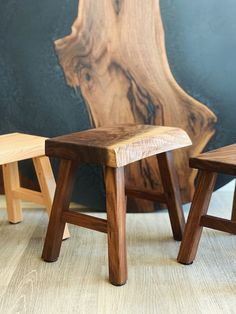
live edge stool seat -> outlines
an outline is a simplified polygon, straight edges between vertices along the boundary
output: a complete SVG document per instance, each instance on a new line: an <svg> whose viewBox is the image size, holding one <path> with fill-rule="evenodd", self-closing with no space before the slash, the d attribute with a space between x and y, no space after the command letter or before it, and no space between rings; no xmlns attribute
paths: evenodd
<svg viewBox="0 0 236 314"><path fill-rule="evenodd" d="M2 166L4 187L7 207L8 219L10 223L15 224L22 221L22 211L21 200L28 201L43 205L47 208L48 214L50 215L52 203L55 191L55 186L56 186L54 177L48 157L45 156L45 137L19 133L12 133L8 134L0 135L0 165ZM18 166L18 162L27 159L32 159L39 183L41 192L28 189L21 187L20 182ZM68 238L69 234L66 227L65 233L63 238Z"/></svg>
<svg viewBox="0 0 236 314"><path fill-rule="evenodd" d="M183 238L177 260L183 264L191 264L195 258L197 251L203 227L206 227L225 232L236 234L236 191L234 192L234 196L231 220L213 216L207 214L209 204L215 185L217 174L221 173L236 176L236 144L226 146L200 155L190 159L190 166L194 168L199 169L198 178L196 189L189 214Z"/></svg>
<svg viewBox="0 0 236 314"><path fill-rule="evenodd" d="M175 240L181 240L185 224L181 203L178 182L172 156L172 151L192 144L188 136L182 129L168 127L141 125L123 125L93 129L66 135L46 140L46 155L61 158L61 163L58 176L56 191L43 251L42 258L49 262L56 261L59 255L65 223L71 223L83 227L107 233L108 239L109 279L113 285L124 285L127 279L126 236L126 202L124 172L124 167L131 163L157 154L163 188L163 193L156 195L142 192L138 197L155 200L159 200L167 204L173 233ZM104 166L106 194L106 203L107 219L96 218L70 210L69 205L76 173L78 166L85 163L94 163ZM137 195L139 191L128 189L127 194Z"/></svg>

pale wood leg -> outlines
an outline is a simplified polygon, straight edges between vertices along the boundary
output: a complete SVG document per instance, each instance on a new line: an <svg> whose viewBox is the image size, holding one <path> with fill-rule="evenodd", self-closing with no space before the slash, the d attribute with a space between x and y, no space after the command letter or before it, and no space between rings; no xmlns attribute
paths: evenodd
<svg viewBox="0 0 236 314"><path fill-rule="evenodd" d="M235 181L235 186L234 195L233 204L232 213L231 220L236 221L236 183Z"/></svg>
<svg viewBox="0 0 236 314"><path fill-rule="evenodd" d="M114 168L106 167L105 172L106 197L107 221L108 226L107 230L108 234L108 247L109 269L109 279L112 284L120 286L126 283L127 279L127 268L126 245L126 202L124 180L124 168Z"/></svg>
<svg viewBox="0 0 236 314"><path fill-rule="evenodd" d="M197 185L192 204L189 214L183 238L177 260L183 264L191 264L193 261L196 255L203 227L200 224L201 217L207 213L208 208L209 204L215 184L217 174L212 172L200 171L199 174Z"/></svg>
<svg viewBox="0 0 236 314"><path fill-rule="evenodd" d="M35 169L39 183L42 195L43 195L44 202L48 212L49 217L50 215L54 197L56 186L56 184L54 176L52 170L50 162L48 157L45 156L41 157L33 158L33 161ZM70 236L67 224L66 224L64 232L63 239L66 239L70 237Z"/></svg>
<svg viewBox="0 0 236 314"><path fill-rule="evenodd" d="M2 165L4 186L6 199L8 218L9 222L14 223L18 223L22 221L23 220L22 216L22 212L21 201L18 199L13 198L13 190L14 190L20 187L20 181L19 177L18 162L14 162L12 163Z"/></svg>
<svg viewBox="0 0 236 314"><path fill-rule="evenodd" d="M59 255L60 251L63 234L65 227L65 222L62 221L62 217L63 211L68 210L69 208L75 177L75 173L77 166L75 163L69 160L62 160L59 171L57 184L52 209L49 220L49 223L46 236L43 250L42 257L45 261L51 262L56 261Z"/></svg>
<svg viewBox="0 0 236 314"><path fill-rule="evenodd" d="M160 174L164 192L169 215L173 234L174 239L180 241L182 240L183 233L185 225L185 220L182 208L181 196L180 195L179 184L176 172L173 159L173 155L171 151L163 153L157 155L157 159L158 161Z"/></svg>

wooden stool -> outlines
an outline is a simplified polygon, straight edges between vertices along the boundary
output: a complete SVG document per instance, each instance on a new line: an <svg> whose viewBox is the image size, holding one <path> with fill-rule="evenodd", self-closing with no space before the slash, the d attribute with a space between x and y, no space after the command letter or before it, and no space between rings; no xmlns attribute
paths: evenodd
<svg viewBox="0 0 236 314"><path fill-rule="evenodd" d="M14 224L22 221L22 213L21 200L33 202L46 206L49 215L50 215L52 203L55 191L55 180L48 157L45 156L45 142L46 138L42 137L18 133L10 133L12 134L0 135L0 165L2 165L4 186L6 199L8 218L9 222ZM18 167L18 161L24 160L32 158L41 190L41 192L39 192L24 188L20 186L19 172ZM64 239L69 237L68 229L65 229Z"/></svg>
<svg viewBox="0 0 236 314"><path fill-rule="evenodd" d="M221 218L207 215L208 207L215 184L217 173L222 173L235 176L236 174L236 143L216 150L201 154L200 156L190 159L190 166L199 169L199 175L195 193L189 214L183 238L177 260L183 264L191 264L195 258L203 227L206 227L235 234L236 234L236 190L234 196L233 206L231 220Z"/></svg>
<svg viewBox="0 0 236 314"><path fill-rule="evenodd" d="M126 238L125 224L126 218L126 206L124 172L124 166L147 157L157 154L164 191L164 193L155 195L142 192L142 197L167 203L174 237L177 240L181 240L185 223L181 205L178 183L174 167L171 151L178 148L189 146L191 142L187 134L182 130L177 128L142 125L129 125L104 128L99 128L58 137L46 141L46 155L62 158L58 177L57 186L42 256L44 260L49 262L56 261L59 255L64 227L66 222L109 234L108 235L109 279L113 285L124 285L127 279ZM69 210L69 205L75 177L75 170L82 163L95 163L105 166L105 175L107 220L89 216ZM129 193L137 194L137 191L128 190Z"/></svg>

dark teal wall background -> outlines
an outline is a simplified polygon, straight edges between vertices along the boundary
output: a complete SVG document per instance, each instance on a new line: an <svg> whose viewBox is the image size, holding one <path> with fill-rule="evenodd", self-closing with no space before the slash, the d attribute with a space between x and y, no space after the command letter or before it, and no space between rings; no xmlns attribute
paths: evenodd
<svg viewBox="0 0 236 314"><path fill-rule="evenodd" d="M81 96L66 85L53 48L53 41L69 33L71 25L77 14L77 0L42 0L38 1L24 0L0 0L0 133L19 131L32 133L47 136L52 136L85 129L90 127L87 112ZM173 74L180 85L190 94L211 108L218 117L217 132L213 140L209 143L208 148L212 148L236 142L236 59L236 0L200 0L196 1L182 0L161 0L161 8L166 34L166 42L169 61ZM102 173L97 167L83 167L80 171L80 176L76 189L75 194L79 196L80 202L87 204L95 208L104 206L104 187L100 184ZM31 175L31 166L27 163L23 170ZM228 180L221 178L221 184Z"/></svg>
<svg viewBox="0 0 236 314"><path fill-rule="evenodd" d="M166 43L169 62L173 73L179 84L191 95L205 104L214 111L218 118L217 132L214 138L207 148L214 148L226 144L236 142L236 129L235 125L236 115L236 0L199 0L195 1L183 0L160 0L161 8L166 34Z"/></svg>

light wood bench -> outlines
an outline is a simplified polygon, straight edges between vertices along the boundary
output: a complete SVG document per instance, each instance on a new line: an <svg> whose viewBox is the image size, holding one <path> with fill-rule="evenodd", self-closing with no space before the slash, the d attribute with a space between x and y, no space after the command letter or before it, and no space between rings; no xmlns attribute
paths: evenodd
<svg viewBox="0 0 236 314"><path fill-rule="evenodd" d="M54 177L48 157L45 156L45 140L48 138L20 133L10 133L12 134L0 135L0 165L2 165L4 186L6 201L8 217L9 222L15 224L22 221L22 211L21 200L33 202L42 205L46 207L49 215L50 215L56 185ZM20 182L18 166L18 162L26 159L30 159L32 158L41 191L39 192L21 187ZM66 227L64 235L64 239L69 237L68 229Z"/></svg>
<svg viewBox="0 0 236 314"><path fill-rule="evenodd" d="M147 157L157 155L163 188L163 193L150 193L146 191L141 192L127 188L126 193L137 197L159 201L167 204L174 238L181 241L185 223L181 203L178 181L172 156L173 150L191 145L191 141L186 133L182 129L160 126L138 125L125 125L120 126L93 129L46 140L46 155L60 158L62 160L59 172L55 196L42 256L45 261L51 262L57 260L60 251L62 236L66 222L90 229L106 233L108 237L109 277L111 283L115 285L124 285L127 279L126 238L125 224L126 218L126 206L125 189L124 166ZM95 163L104 166L106 194L106 200L107 220L93 217L70 210L69 205L77 168L83 163Z"/></svg>

